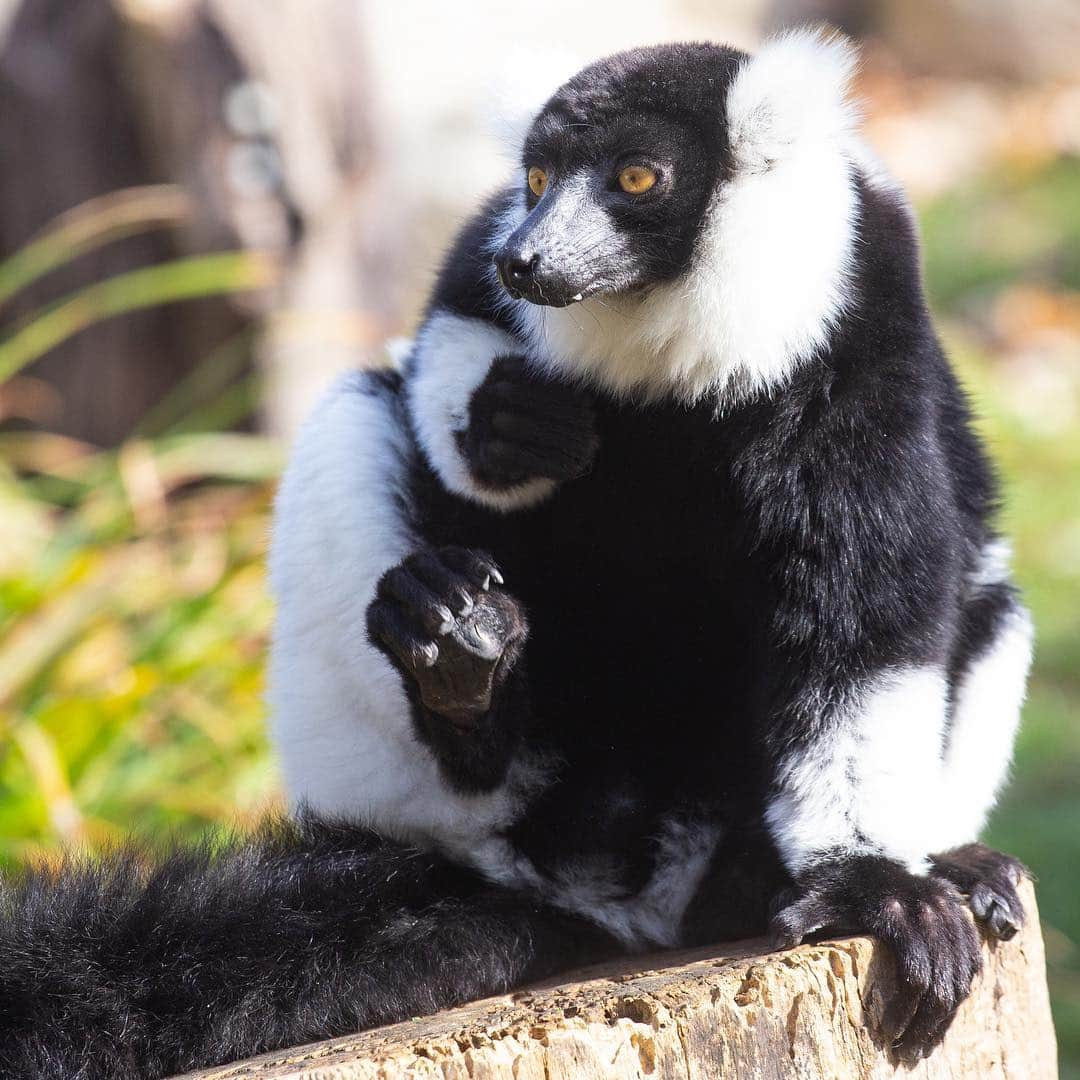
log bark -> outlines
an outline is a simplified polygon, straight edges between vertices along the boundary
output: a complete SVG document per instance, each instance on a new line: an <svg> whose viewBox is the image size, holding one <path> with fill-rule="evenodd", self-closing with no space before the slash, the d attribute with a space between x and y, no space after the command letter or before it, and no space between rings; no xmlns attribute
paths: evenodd
<svg viewBox="0 0 1080 1080"><path fill-rule="evenodd" d="M1012 942L985 944L985 968L940 1048L911 1071L897 1066L873 1034L895 978L888 950L867 938L844 939L768 954L757 941L689 953L642 957L533 988L375 1030L195 1074L201 1080L403 1080L408 1077L447 1080L640 1080L710 1080L714 1078L866 1080L887 1077L996 1080L1055 1080L1056 1050L1047 992L1043 948L1033 890L1027 886L1028 925Z"/></svg>

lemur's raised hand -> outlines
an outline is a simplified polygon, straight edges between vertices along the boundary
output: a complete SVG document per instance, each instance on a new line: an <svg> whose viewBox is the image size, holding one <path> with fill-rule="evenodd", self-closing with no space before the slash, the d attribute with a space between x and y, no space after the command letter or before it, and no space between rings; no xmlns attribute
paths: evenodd
<svg viewBox="0 0 1080 1080"><path fill-rule="evenodd" d="M771 933L785 945L817 932L873 932L896 953L901 986L884 1023L901 1056L919 1058L939 1042L979 967L978 941L962 896L988 932L1007 938L1022 920L1018 864L974 844L1007 770L1030 657L1031 625L1009 579L1007 546L993 528L994 480L923 301L915 230L904 198L860 142L847 92L854 57L842 41L798 33L767 43L756 56L705 43L637 49L594 64L557 91L530 126L514 180L485 204L452 245L405 368L342 378L304 428L280 493L271 560L278 611L271 667L273 722L292 802L377 832L306 836L258 858L172 872L169 903L138 919L139 941L172 942L169 986L185 991L183 1010L165 994L148 1013L116 990L119 971L140 987L139 951L114 958L118 920L99 924L109 966L80 963L72 994L0 963L0 987L29 1019L16 1037L0 1030L0 1060L45 1061L49 1045L92 1046L99 1065L127 1031L133 1059L184 1066L448 1004L619 951ZM176 881L205 880L240 935L202 936ZM217 1042L208 1034L184 965L244 976L213 981ZM46 888L27 892L12 932L46 925L88 947L73 917L32 920ZM125 877L107 893L145 914L144 886ZM290 930L288 951L274 939L274 919ZM355 886L364 902L336 909Z"/></svg>

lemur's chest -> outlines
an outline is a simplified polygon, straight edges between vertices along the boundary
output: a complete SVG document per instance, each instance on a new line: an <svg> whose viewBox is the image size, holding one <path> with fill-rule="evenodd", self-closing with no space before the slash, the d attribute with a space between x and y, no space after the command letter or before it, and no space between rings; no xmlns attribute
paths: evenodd
<svg viewBox="0 0 1080 1080"><path fill-rule="evenodd" d="M431 485L424 532L442 542L490 550L504 571L507 585L526 606L533 629L534 651L563 673L580 665L583 680L606 679L617 669L628 685L640 679L643 694L665 684L656 670L708 660L699 645L706 640L715 643L731 628L736 634L747 576L734 541L739 516L718 423L707 413L675 407L638 408L601 401L598 406L599 452L589 473L560 486L550 498L533 509L502 514L469 506ZM695 679L683 681L696 692Z"/></svg>
<svg viewBox="0 0 1080 1080"><path fill-rule="evenodd" d="M718 459L716 438L693 412L673 409L641 409L607 404L598 409L599 451L590 473L561 487L527 527L537 543L546 543L551 561L562 565L562 574L582 575L581 587L610 580L615 588L661 589L687 580L687 574L722 576L730 545L733 500L724 462Z"/></svg>

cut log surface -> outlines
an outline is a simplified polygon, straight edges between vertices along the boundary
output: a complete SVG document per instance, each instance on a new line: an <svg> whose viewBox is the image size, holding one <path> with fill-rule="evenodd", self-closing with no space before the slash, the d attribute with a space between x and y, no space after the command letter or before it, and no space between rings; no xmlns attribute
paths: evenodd
<svg viewBox="0 0 1080 1080"><path fill-rule="evenodd" d="M692 1080L794 1078L955 1078L1053 1080L1057 1077L1055 1042L1049 1008L1043 950L1033 890L1027 886L1028 926L1011 942L985 944L985 969L942 1044L927 1060L910 1069L895 1064L873 1035L894 981L888 950L867 938L843 939L770 954L754 941L690 953L653 955L578 973L557 982L348 1037L340 1038L193 1074L204 1080L396 1080L401 1077L446 1080L578 1080L640 1078Z"/></svg>

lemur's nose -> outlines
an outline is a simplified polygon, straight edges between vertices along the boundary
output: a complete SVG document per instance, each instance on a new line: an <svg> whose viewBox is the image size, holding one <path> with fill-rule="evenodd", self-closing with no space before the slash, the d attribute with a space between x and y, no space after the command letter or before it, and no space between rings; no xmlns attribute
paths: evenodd
<svg viewBox="0 0 1080 1080"><path fill-rule="evenodd" d="M496 257L495 261L498 272L503 284L508 290L518 293L526 291L532 283L541 257L537 254L527 256L519 252L509 252Z"/></svg>

